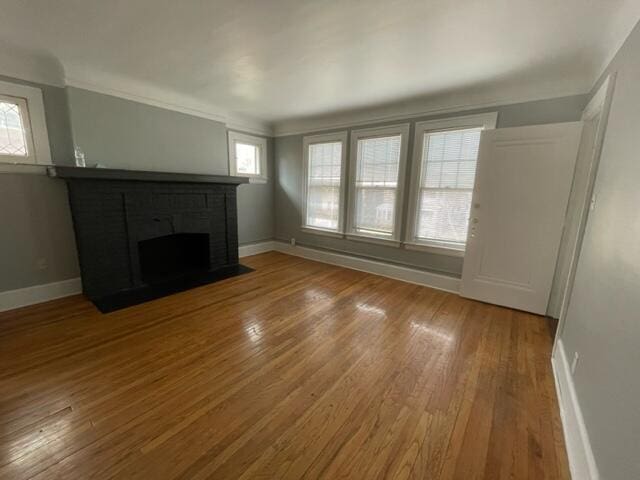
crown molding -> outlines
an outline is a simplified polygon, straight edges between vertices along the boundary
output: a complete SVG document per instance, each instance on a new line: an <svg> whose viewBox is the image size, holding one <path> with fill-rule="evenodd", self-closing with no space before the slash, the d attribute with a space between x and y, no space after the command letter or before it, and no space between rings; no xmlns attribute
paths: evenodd
<svg viewBox="0 0 640 480"><path fill-rule="evenodd" d="M599 65L595 70L594 78L592 80L592 90L588 93L593 93L599 85L601 81L603 81L610 66L633 32L635 28L640 28L640 5L635 7L635 11L631 15L627 14L620 20L626 24L618 29L624 31L624 34L612 41L607 54Z"/></svg>
<svg viewBox="0 0 640 480"><path fill-rule="evenodd" d="M118 88L114 88L107 85L101 85L80 80L67 76L65 80L66 85L72 87L86 90L132 101L139 103L182 113L223 123L230 129L236 130L240 130L260 135L272 136L273 132L268 123L237 116L216 108L209 104L202 103L191 106L185 106L178 100L174 99L172 95L167 94L166 99L154 98L129 92Z"/></svg>
<svg viewBox="0 0 640 480"><path fill-rule="evenodd" d="M20 80L27 82L36 83L58 87L64 87L64 69L61 63L54 57L45 53L31 51L2 42L0 42L0 64L1 66L0 75Z"/></svg>
<svg viewBox="0 0 640 480"><path fill-rule="evenodd" d="M288 121L275 122L273 126L273 137L280 137L321 132L332 130L391 122L408 120L416 118L425 117L470 111L528 102L544 100L551 100L568 96L589 94L589 91L561 91L549 94L515 96L476 102L448 104L430 107L426 106L418 101L412 104L418 106L413 108L405 102L392 106L385 106L386 113L382 114L375 114L376 107L366 110L356 111Z"/></svg>

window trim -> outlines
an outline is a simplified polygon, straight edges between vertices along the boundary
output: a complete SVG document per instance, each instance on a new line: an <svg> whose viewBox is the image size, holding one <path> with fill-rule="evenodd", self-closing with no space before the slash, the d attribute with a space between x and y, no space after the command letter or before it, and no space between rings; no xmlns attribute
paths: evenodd
<svg viewBox="0 0 640 480"><path fill-rule="evenodd" d="M399 124L355 130L351 130L350 149L347 224L346 235L349 239L388 245L399 247L401 243L401 236L404 213L404 193L406 180L407 152L411 123ZM401 140L395 210L394 217L394 232L389 236L384 235L366 234L355 230L355 187L357 167L358 141L364 139L380 137L396 136L400 134Z"/></svg>
<svg viewBox="0 0 640 480"><path fill-rule="evenodd" d="M250 183L266 183L268 179L267 159L268 151L266 138L247 134L231 130L228 130L228 146L229 174L232 176L237 176L249 178ZM258 150L260 171L260 175L240 173L237 172L237 161L235 153L235 143L240 143L255 146Z"/></svg>
<svg viewBox="0 0 640 480"><path fill-rule="evenodd" d="M424 145L424 138L426 134L450 130L457 130L469 128L482 128L487 130L496 128L498 112L486 113L418 122L415 124L409 200L408 221L404 244L407 249L427 251L452 256L463 256L466 249L466 241L463 249L456 245L449 245L444 241L426 241L416 237L416 231L419 208L418 209L422 163L422 156Z"/></svg>
<svg viewBox="0 0 640 480"><path fill-rule="evenodd" d="M26 157L0 154L0 162L12 164L41 165L52 165L50 146L45 114L42 90L35 87L3 81L0 81L0 98L4 97L12 101L16 100L19 106L24 105L25 110L20 108L27 145L28 154Z"/></svg>
<svg viewBox="0 0 640 480"><path fill-rule="evenodd" d="M348 131L340 131L331 133L305 136L303 138L303 166L301 192L302 192L302 208L301 229L309 233L332 236L342 238L344 238L346 186ZM339 198L338 230L324 229L319 227L307 225L307 191L309 164L309 146L321 143L334 143L340 141L342 145L341 154L341 176Z"/></svg>

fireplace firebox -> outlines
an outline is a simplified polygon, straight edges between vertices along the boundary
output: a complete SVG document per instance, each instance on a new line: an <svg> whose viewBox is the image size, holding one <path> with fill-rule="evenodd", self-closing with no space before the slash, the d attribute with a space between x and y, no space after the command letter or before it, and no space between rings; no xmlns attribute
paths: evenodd
<svg viewBox="0 0 640 480"><path fill-rule="evenodd" d="M50 174L65 179L67 183L81 270L83 291L101 311L105 313L200 285L252 271L239 264L238 254L236 188L239 184L248 182L246 178L69 167L51 167Z"/></svg>
<svg viewBox="0 0 640 480"><path fill-rule="evenodd" d="M194 274L206 272L210 269L209 252L209 234L203 233L177 233L140 241L138 245L141 277L143 281L149 284L156 284Z"/></svg>

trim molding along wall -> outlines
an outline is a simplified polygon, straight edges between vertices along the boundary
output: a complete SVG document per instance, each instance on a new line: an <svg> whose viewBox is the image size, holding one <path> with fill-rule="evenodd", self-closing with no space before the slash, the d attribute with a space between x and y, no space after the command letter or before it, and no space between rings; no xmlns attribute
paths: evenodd
<svg viewBox="0 0 640 480"><path fill-rule="evenodd" d="M326 251L307 247L293 246L281 241L266 241L239 246L239 258L272 251L277 251L287 254L378 275L453 293L458 293L460 280L457 278L363 258ZM80 277L58 282L24 288L10 291L0 292L0 312L27 306L81 293L82 289Z"/></svg>
<svg viewBox="0 0 640 480"><path fill-rule="evenodd" d="M421 101L417 100L408 104L402 102L387 106L374 107L360 111L349 111L321 116L274 122L273 127L273 137L279 137L324 132L331 130L373 126L397 121L406 122L416 118L445 115L461 116L470 111L538 101L559 99L568 96L583 95L589 92L575 91L563 91L561 92L549 92L548 94L507 96L479 101L472 100L459 102L445 102L441 105L432 105L430 100L436 101L440 97L428 98Z"/></svg>
<svg viewBox="0 0 640 480"><path fill-rule="evenodd" d="M267 241L240 247L240 257L258 254L270 251L276 251L295 256L378 275L457 294L459 290L460 279L453 277L378 261L314 248L299 246L293 246L281 241Z"/></svg>
<svg viewBox="0 0 640 480"><path fill-rule="evenodd" d="M562 340L558 340L552 359L552 363L565 439L566 448L569 460L571 475L574 480L599 480L599 474L578 400L570 368Z"/></svg>
<svg viewBox="0 0 640 480"><path fill-rule="evenodd" d="M0 292L0 312L48 301L82 293L81 278L74 278L62 281L2 292Z"/></svg>
<svg viewBox="0 0 640 480"><path fill-rule="evenodd" d="M228 129L260 135L273 136L272 127L266 122L241 117L207 104L184 100L178 96L165 92L158 93L154 97L132 93L135 89L131 87L126 91L110 85L100 85L72 78L65 77L65 85L111 96L193 116L225 123Z"/></svg>

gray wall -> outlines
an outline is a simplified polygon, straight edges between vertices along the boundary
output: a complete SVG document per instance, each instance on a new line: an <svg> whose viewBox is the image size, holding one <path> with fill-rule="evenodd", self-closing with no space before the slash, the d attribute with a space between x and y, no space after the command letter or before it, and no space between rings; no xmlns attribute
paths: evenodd
<svg viewBox="0 0 640 480"><path fill-rule="evenodd" d="M43 175L0 174L0 224L2 228L0 236L0 292L29 286L49 283L79 277L79 272L70 212L68 206L66 185L63 181L51 179Z"/></svg>
<svg viewBox="0 0 640 480"><path fill-rule="evenodd" d="M640 204L640 72L640 24L638 24L606 71L618 73L595 186L596 204L588 219L566 321L560 336L570 360L577 351L580 357L573 379L601 478L608 480L626 480L640 478L640 376L636 368L640 365L640 219L638 211Z"/></svg>
<svg viewBox="0 0 640 480"><path fill-rule="evenodd" d="M187 173L228 175L227 130L223 123L77 88L69 87L68 92L73 137L75 144L83 150L88 166L99 164L111 168L182 172ZM273 238L274 214L273 204L274 186L274 161L272 140L268 139L268 163L269 181L265 184L251 184L239 186L238 201L239 243L244 244Z"/></svg>
<svg viewBox="0 0 640 480"><path fill-rule="evenodd" d="M227 128L222 123L72 87L62 88L30 83L0 76L1 80L31 85L42 89L52 157L55 164L74 164L74 142L84 150L88 166L99 163L107 167L118 168L218 174L228 175ZM79 272L65 183L42 175L0 174L0 220L4 226L0 239L0 292L74 278ZM241 185L238 192L239 243L244 244L274 238L274 197L275 171L272 139L268 139L268 183Z"/></svg>
<svg viewBox="0 0 640 480"><path fill-rule="evenodd" d="M300 230L301 221L302 149L303 134L275 138L276 164L278 175L278 182L276 186L275 207L277 212L275 233L276 238L287 241L293 237L301 244L339 251L416 267L431 271L460 276L462 268L462 258L403 249L311 234ZM498 128L579 120L588 99L586 94L567 97L523 103L452 114L397 120L386 124L394 124L494 111L498 112ZM408 172L413 155L413 128L408 145ZM406 219L409 189L405 187L405 217L403 227L407 225ZM366 128L368 126L359 126L352 129Z"/></svg>
<svg viewBox="0 0 640 480"><path fill-rule="evenodd" d="M75 244L64 181L51 179L42 175L0 174L0 273L0 291L10 290L74 278L79 275ZM66 90L62 88L31 83L0 76L0 80L33 86L42 89L50 147L53 161L57 163L67 163L71 161L73 150Z"/></svg>

